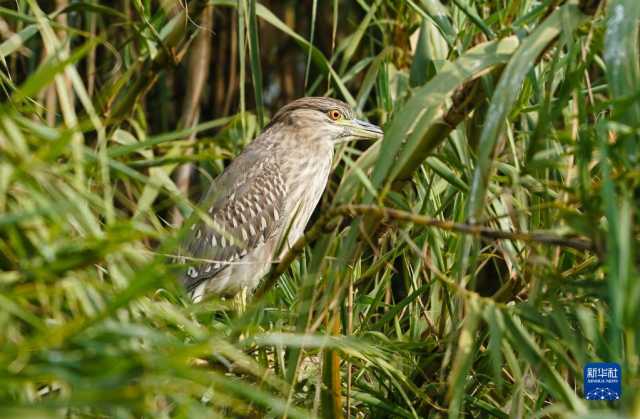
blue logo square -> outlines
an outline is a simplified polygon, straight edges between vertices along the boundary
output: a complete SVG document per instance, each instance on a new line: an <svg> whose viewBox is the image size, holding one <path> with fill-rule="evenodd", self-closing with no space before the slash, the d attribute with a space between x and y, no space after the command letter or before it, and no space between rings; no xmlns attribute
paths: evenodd
<svg viewBox="0 0 640 419"><path fill-rule="evenodd" d="M584 366L584 398L587 400L619 400L621 396L621 380L622 378L620 365L616 363L589 363Z"/></svg>

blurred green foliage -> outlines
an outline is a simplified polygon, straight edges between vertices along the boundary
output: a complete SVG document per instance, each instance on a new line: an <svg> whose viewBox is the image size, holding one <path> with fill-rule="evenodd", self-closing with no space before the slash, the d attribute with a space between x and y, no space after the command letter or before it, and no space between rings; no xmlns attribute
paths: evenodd
<svg viewBox="0 0 640 419"><path fill-rule="evenodd" d="M640 285L635 247L638 242L640 99L639 1L424 0L276 1L234 0L190 1L119 0L115 2L17 0L0 6L0 417L155 417L514 417L640 417ZM366 149L347 145L337 152L334 173L300 254L280 265L256 296L244 305L215 298L193 305L179 286L170 256L183 233L178 225L209 182L251 140L278 107L303 94L340 97L386 130L384 140ZM592 361L619 362L623 371L623 399L607 403L582 400L582 367Z"/></svg>

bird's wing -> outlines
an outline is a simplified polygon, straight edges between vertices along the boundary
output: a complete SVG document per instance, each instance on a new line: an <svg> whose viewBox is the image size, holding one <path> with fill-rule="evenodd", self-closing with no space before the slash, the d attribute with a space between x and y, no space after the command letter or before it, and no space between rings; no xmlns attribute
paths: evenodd
<svg viewBox="0 0 640 419"><path fill-rule="evenodd" d="M280 171L279 163L275 160L259 160L258 153L248 150L235 159L214 182L200 205L201 209L206 210L213 223L204 222L196 216L189 221L191 230L181 253L190 258L184 262L189 266L183 276L183 282L188 290L192 290L204 281L214 277L232 263L241 263L241 259L249 252L274 235L283 222L284 200L286 192L286 185Z"/></svg>

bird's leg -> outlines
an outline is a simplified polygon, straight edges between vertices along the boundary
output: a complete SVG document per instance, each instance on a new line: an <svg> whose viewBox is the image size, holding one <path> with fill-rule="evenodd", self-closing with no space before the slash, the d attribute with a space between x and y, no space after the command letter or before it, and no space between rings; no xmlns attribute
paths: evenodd
<svg viewBox="0 0 640 419"><path fill-rule="evenodd" d="M235 295L233 301L233 305L239 315L246 311L247 304L248 292L249 292L247 287L242 287L241 291Z"/></svg>

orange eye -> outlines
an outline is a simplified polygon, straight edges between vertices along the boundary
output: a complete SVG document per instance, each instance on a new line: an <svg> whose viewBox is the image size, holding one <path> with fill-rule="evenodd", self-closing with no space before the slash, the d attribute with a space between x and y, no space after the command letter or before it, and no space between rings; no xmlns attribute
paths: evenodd
<svg viewBox="0 0 640 419"><path fill-rule="evenodd" d="M341 114L338 110L332 110L328 112L328 114L329 118L335 121L341 118L342 115Z"/></svg>

